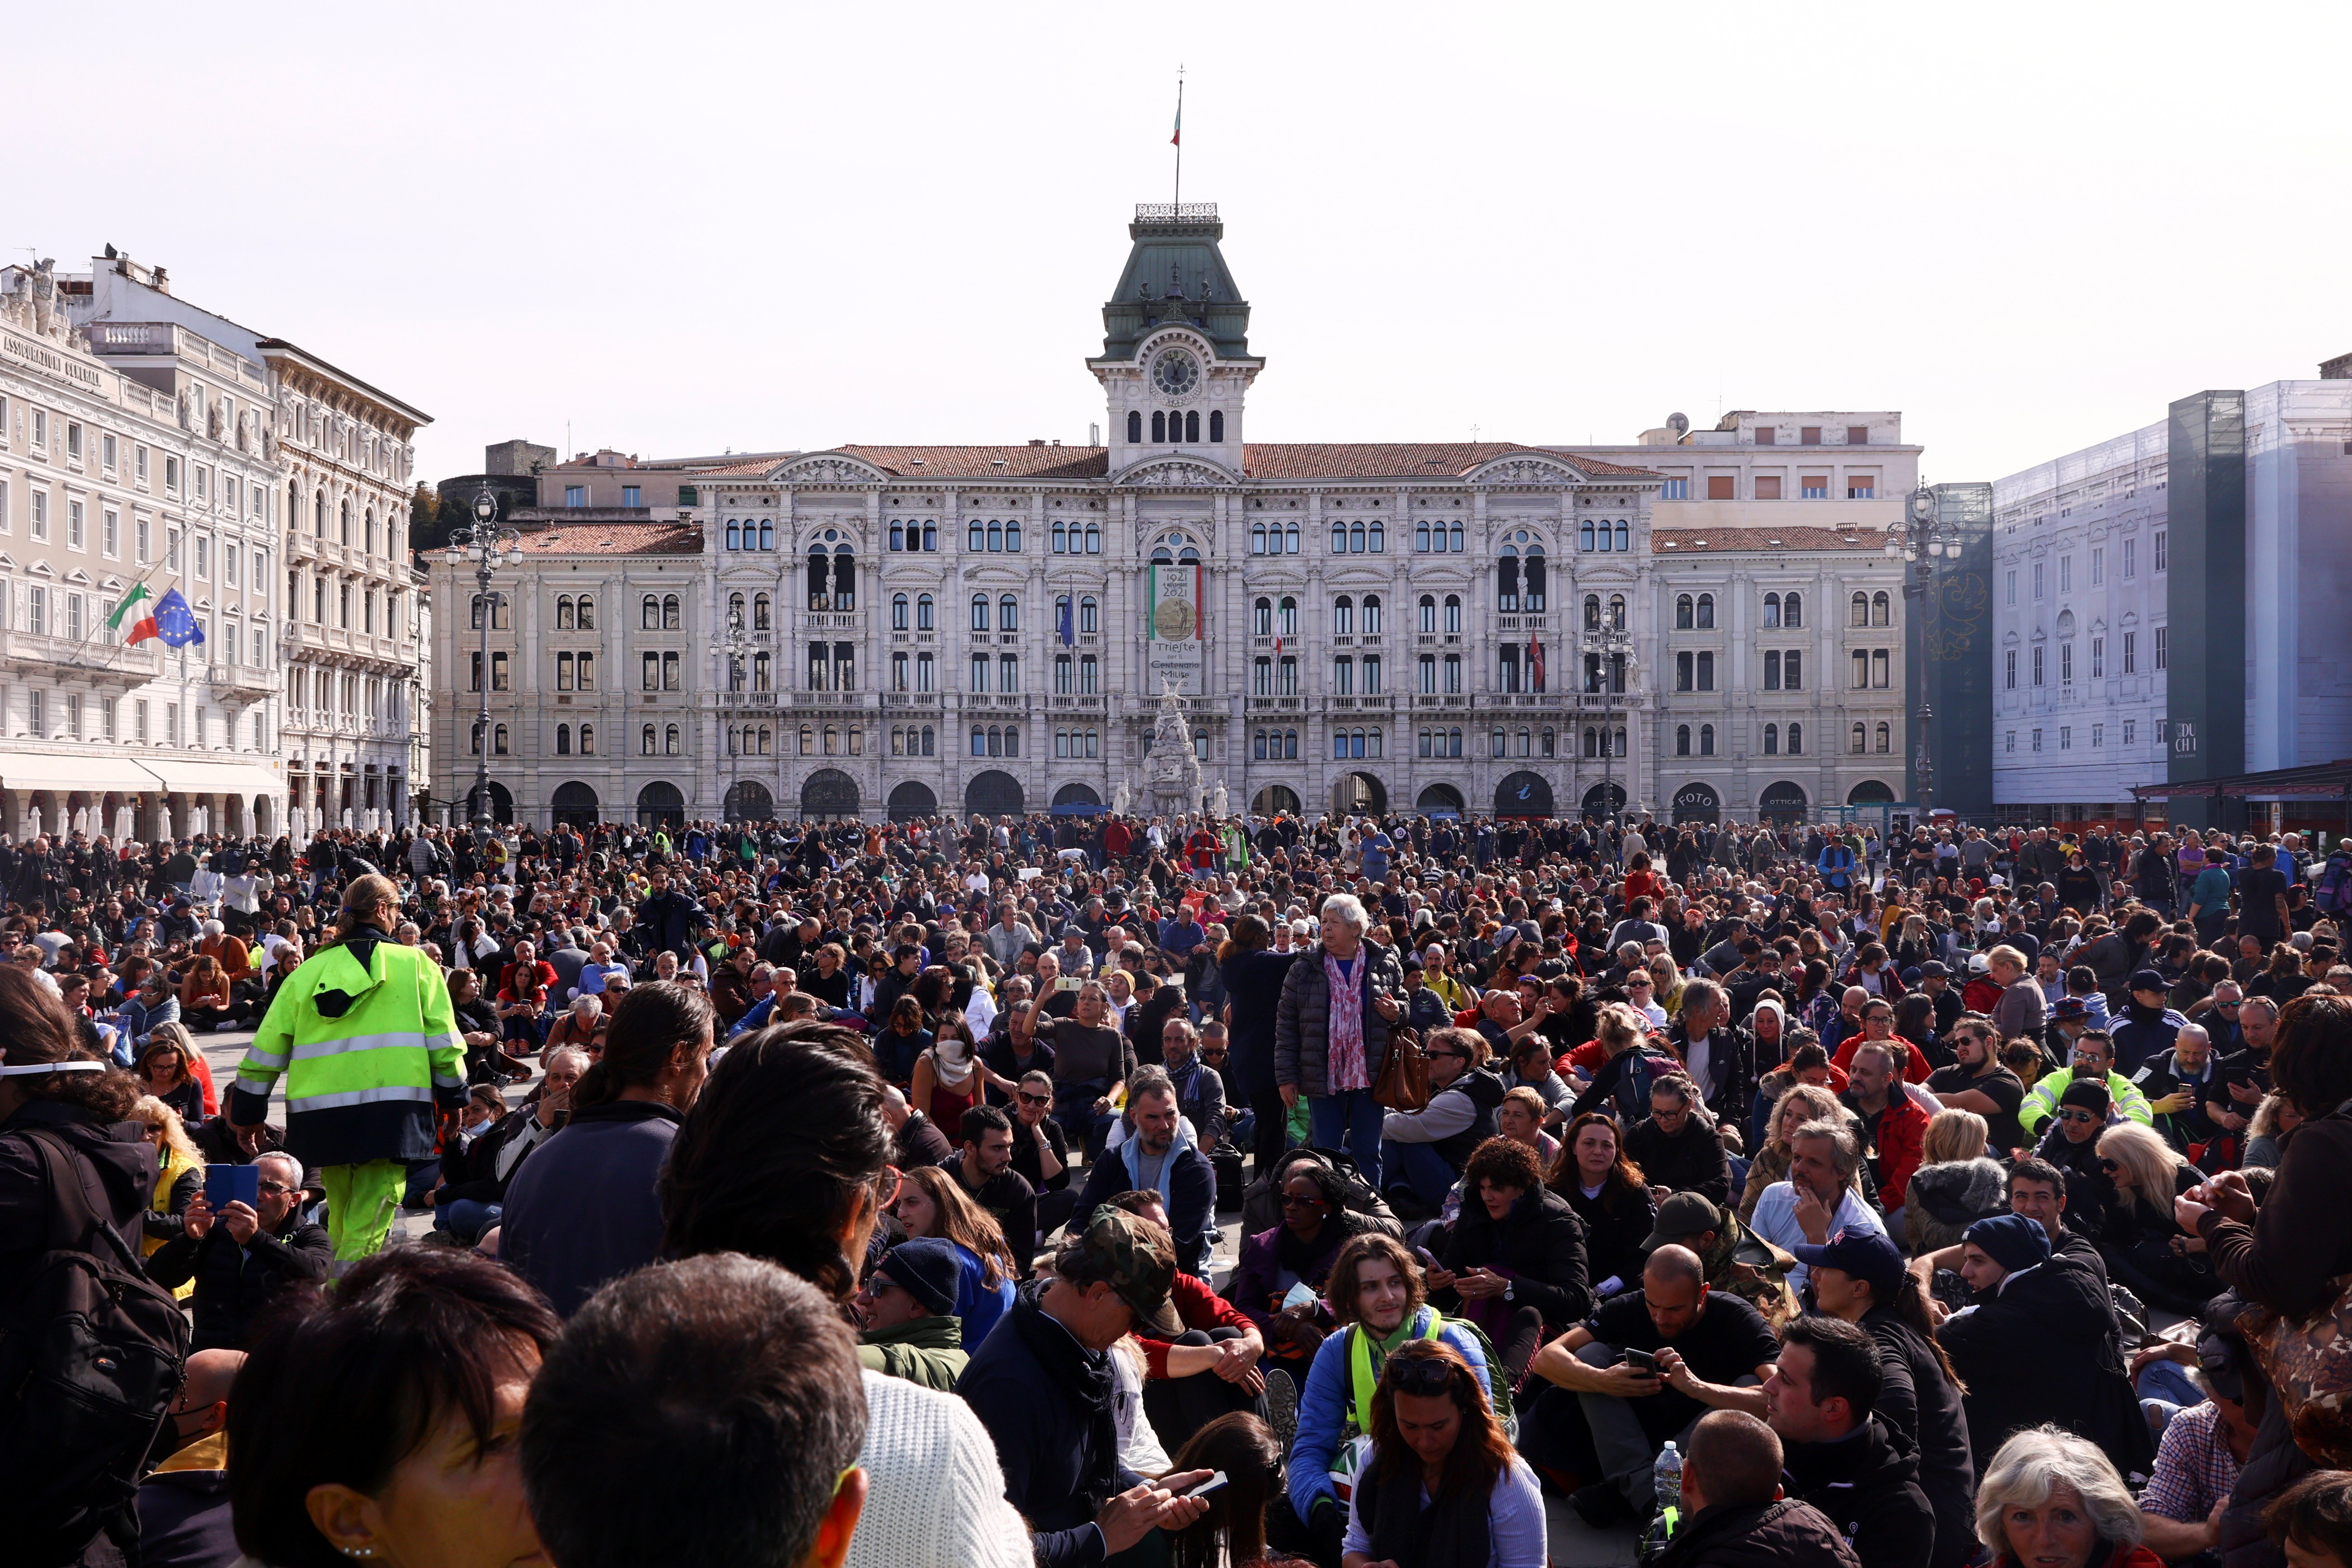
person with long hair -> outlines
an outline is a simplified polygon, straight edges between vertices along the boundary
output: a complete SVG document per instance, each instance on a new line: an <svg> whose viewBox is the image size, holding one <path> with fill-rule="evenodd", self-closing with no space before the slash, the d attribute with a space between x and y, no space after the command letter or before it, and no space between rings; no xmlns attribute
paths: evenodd
<svg viewBox="0 0 2352 1568"><path fill-rule="evenodd" d="M908 1170L892 1213L909 1238L931 1237L950 1242L957 1253L960 1286L954 1313L961 1321L965 1346L977 1348L1015 1298L1015 1265L997 1221L973 1203L953 1173L942 1167L929 1166Z"/></svg>
<svg viewBox="0 0 2352 1568"><path fill-rule="evenodd" d="M173 1022L156 1025L147 1045L140 1049L134 1069L145 1092L171 1107L187 1128L194 1129L205 1120L202 1086L196 1076L197 1055L185 1025Z"/></svg>
<svg viewBox="0 0 2352 1568"><path fill-rule="evenodd" d="M497 1568L538 1557L541 1548L525 1498L514 1444L530 1384L561 1327L544 1301L512 1272L466 1252L408 1247L361 1262L331 1289L294 1296L257 1338L229 1399L227 1481L236 1543L251 1561L278 1568L330 1568L356 1559L402 1568Z"/></svg>
<svg viewBox="0 0 2352 1568"><path fill-rule="evenodd" d="M278 1079L287 1080L286 1149L317 1173L327 1195L337 1258L346 1264L372 1255L384 1245L404 1191L408 1165L436 1157L438 1114L454 1115L466 1104L465 1051L440 966L420 949L402 946L390 934L400 920L401 898L391 879L373 873L354 878L345 888L335 933L282 984L239 1068L226 1114L250 1149L257 1149Z"/></svg>
<svg viewBox="0 0 2352 1568"><path fill-rule="evenodd" d="M1370 1404L1370 1453L1351 1492L1341 1560L1344 1568L1378 1568L1385 1563L1423 1568L1546 1568L1547 1557L1545 1512L1538 1481L1496 1424L1480 1377L1456 1352L1443 1342L1422 1341L1403 1346L1387 1359Z"/></svg>
<svg viewBox="0 0 2352 1568"><path fill-rule="evenodd" d="M188 1027L197 1030L210 1030L229 1020L233 990L231 979L212 954L197 954L180 986L181 1018Z"/></svg>
<svg viewBox="0 0 2352 1568"><path fill-rule="evenodd" d="M170 1240L184 1232L187 1211L201 1191L205 1161L187 1133L179 1113L166 1101L145 1093L132 1106L129 1119L142 1125L145 1137L157 1152L158 1172L143 1225L142 1254L151 1257ZM193 1284L175 1289L174 1295L184 1298L193 1292Z"/></svg>
<svg viewBox="0 0 2352 1568"><path fill-rule="evenodd" d="M1774 1105L1768 1124L1769 1131L1752 1158L1738 1211L1742 1221L1751 1223L1757 1205L1766 1188L1786 1179L1792 1158L1790 1140L1799 1128L1817 1120L1845 1121L1850 1115L1835 1093L1824 1087L1797 1080L1785 1089Z"/></svg>
<svg viewBox="0 0 2352 1568"><path fill-rule="evenodd" d="M1265 1556L1267 1509L1283 1495L1284 1458L1279 1443L1265 1421L1252 1413L1233 1411L1205 1423L1180 1449L1171 1461L1171 1472L1219 1471L1227 1477L1227 1484L1208 1495L1209 1510L1201 1519L1167 1537L1171 1568L1249 1568Z"/></svg>
<svg viewBox="0 0 2352 1568"><path fill-rule="evenodd" d="M1373 1224L1347 1206L1347 1188L1336 1170L1312 1151L1302 1149L1277 1168L1281 1221L1277 1226L1244 1238L1227 1292L1236 1308L1258 1327L1270 1357L1299 1373L1311 1359L1334 1324L1322 1296L1331 1263L1346 1242ZM1303 1284L1314 1299L1291 1301L1292 1293Z"/></svg>
<svg viewBox="0 0 2352 1568"><path fill-rule="evenodd" d="M1565 1200L1585 1227L1586 1270L1596 1296L1611 1294L1639 1277L1646 1253L1645 1242L1654 1226L1657 1205L1642 1172L1624 1153L1621 1130L1616 1121L1599 1111L1588 1111L1568 1123L1559 1153L1547 1176L1548 1185Z"/></svg>
<svg viewBox="0 0 2352 1568"><path fill-rule="evenodd" d="M734 1251L775 1262L842 1303L856 1291L877 1219L898 1194L903 1177L888 1162L894 1140L883 1110L886 1087L860 1035L836 1024L803 1021L770 1026L734 1039L679 1128L656 1188L665 1228L659 1251L672 1258ZM867 1433L858 1461L870 1479L866 1521L850 1547L849 1568L1030 1568L1029 1535L1005 1500L1003 1472L991 1437L962 1400L866 1371Z"/></svg>
<svg viewBox="0 0 2352 1568"><path fill-rule="evenodd" d="M962 1013L951 1008L940 1013L929 1044L916 1058L911 1071L909 1102L942 1128L960 1127L963 1111L981 1102L984 1087L992 1086L1007 1094L1016 1091L1016 1084L992 1072L982 1058L971 1025ZM945 974L946 971L925 971L926 974Z"/></svg>
<svg viewBox="0 0 2352 1568"><path fill-rule="evenodd" d="M2127 1121L2105 1128L2096 1138L2096 1153L2114 1194L2104 1215L2084 1216L2110 1279L2162 1310L2195 1315L2221 1289L2201 1238L2182 1232L2173 1214L2175 1197L2199 1184L2202 1176L2160 1134L2137 1123Z"/></svg>
<svg viewBox="0 0 2352 1568"><path fill-rule="evenodd" d="M629 989L612 1014L604 1055L583 1070L570 1089L569 1117L562 1129L509 1172L498 1214L499 1255L549 1297L561 1315L569 1317L604 1281L652 1262L660 1253L663 1222L655 1184L679 1127L708 1077L717 1015L706 994L689 984L656 982ZM503 1152L477 1151L471 1162L477 1170ZM553 1052L546 1069L554 1082Z"/></svg>

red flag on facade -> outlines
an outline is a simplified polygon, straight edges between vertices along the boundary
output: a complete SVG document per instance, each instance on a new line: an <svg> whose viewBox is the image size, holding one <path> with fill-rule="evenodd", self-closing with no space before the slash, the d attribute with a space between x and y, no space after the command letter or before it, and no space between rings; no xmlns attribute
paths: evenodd
<svg viewBox="0 0 2352 1568"><path fill-rule="evenodd" d="M1530 654L1533 687L1537 690L1543 690L1545 682L1545 661L1539 636L1531 640Z"/></svg>

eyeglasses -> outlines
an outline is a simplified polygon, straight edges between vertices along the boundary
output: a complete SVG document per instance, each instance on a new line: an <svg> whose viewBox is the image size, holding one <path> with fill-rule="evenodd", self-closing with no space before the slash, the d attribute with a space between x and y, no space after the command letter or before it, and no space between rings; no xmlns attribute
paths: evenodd
<svg viewBox="0 0 2352 1568"><path fill-rule="evenodd" d="M1049 1095L1036 1094L1024 1090L1017 1092L1017 1097L1021 1103L1035 1106L1046 1106L1051 1104L1053 1098Z"/></svg>
<svg viewBox="0 0 2352 1568"><path fill-rule="evenodd" d="M288 1184L266 1180L261 1180L257 1183L258 1191L268 1194L285 1194L297 1190Z"/></svg>
<svg viewBox="0 0 2352 1568"><path fill-rule="evenodd" d="M2101 1120L2092 1113L2078 1110L2069 1110L2059 1112L2059 1119L2063 1121L2074 1124L2088 1124Z"/></svg>
<svg viewBox="0 0 2352 1568"><path fill-rule="evenodd" d="M875 1180L877 1207L887 1209L897 1202L904 1189L905 1180L903 1173L895 1166L886 1165Z"/></svg>
<svg viewBox="0 0 2352 1568"><path fill-rule="evenodd" d="M1453 1059L1468 1060L1468 1054L1460 1050L1445 1049L1427 1051L1426 1055L1432 1058L1444 1058Z"/></svg>
<svg viewBox="0 0 2352 1568"><path fill-rule="evenodd" d="M1446 1362L1433 1357L1391 1357L1384 1369L1385 1380L1394 1391L1426 1397L1446 1393L1452 1382L1452 1369Z"/></svg>

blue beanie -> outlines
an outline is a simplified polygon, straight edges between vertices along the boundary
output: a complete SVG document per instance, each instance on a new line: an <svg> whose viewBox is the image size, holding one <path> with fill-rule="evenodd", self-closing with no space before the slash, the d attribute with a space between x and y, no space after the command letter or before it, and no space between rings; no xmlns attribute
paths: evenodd
<svg viewBox="0 0 2352 1568"><path fill-rule="evenodd" d="M2048 1261L2053 1253L2050 1237L2040 1223L2022 1215L2006 1214L1981 1219L1968 1226L1962 1240L1977 1246L2009 1273L2016 1273Z"/></svg>

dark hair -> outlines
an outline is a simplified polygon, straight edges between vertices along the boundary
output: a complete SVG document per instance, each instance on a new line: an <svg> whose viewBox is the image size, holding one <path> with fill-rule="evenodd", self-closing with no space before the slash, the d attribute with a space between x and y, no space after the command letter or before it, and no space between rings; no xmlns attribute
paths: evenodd
<svg viewBox="0 0 2352 1568"><path fill-rule="evenodd" d="M1222 1563L1252 1564L1265 1553L1265 1515L1267 1504L1283 1494L1283 1451L1265 1421L1248 1412L1229 1412L1205 1424L1184 1444L1172 1460L1173 1471L1208 1470L1224 1472L1228 1484L1208 1496L1209 1512L1169 1539L1172 1568L1221 1568Z"/></svg>
<svg viewBox="0 0 2352 1568"><path fill-rule="evenodd" d="M857 1268L843 1250L843 1235L875 1209L875 1182L887 1166L895 1143L883 1110L886 1088L860 1036L836 1024L798 1021L760 1029L734 1040L677 1131L656 1186L665 1225L664 1252L677 1258L739 1250L776 1263L844 1300L856 1285Z"/></svg>
<svg viewBox="0 0 2352 1568"><path fill-rule="evenodd" d="M1392 1399L1401 1376L1428 1362L1445 1368L1447 1394L1462 1415L1461 1430L1444 1462L1432 1502L1466 1497L1484 1504L1515 1453L1494 1417L1483 1380L1451 1344L1438 1340L1412 1340L1387 1357L1373 1397L1370 1419L1371 1455L1365 1460L1363 1485L1371 1485L1370 1470L1402 1465L1417 1481L1423 1466L1419 1457L1398 1436Z"/></svg>
<svg viewBox="0 0 2352 1568"><path fill-rule="evenodd" d="M1828 1068L1831 1064L1830 1053L1815 1038L1797 1047L1790 1054L1788 1066L1792 1076L1815 1068Z"/></svg>
<svg viewBox="0 0 2352 1568"><path fill-rule="evenodd" d="M1876 1342L1867 1331L1843 1319L1825 1316L1801 1316L1790 1321L1781 1331L1781 1347L1802 1346L1813 1352L1814 1365L1810 1383L1811 1401L1816 1407L1831 1397L1844 1398L1857 1426L1868 1419L1884 1383L1884 1371Z"/></svg>
<svg viewBox="0 0 2352 1568"><path fill-rule="evenodd" d="M616 1101L624 1089L652 1084L661 1076L678 1045L697 1042L713 1031L717 1018L713 1006L705 992L679 982L652 982L631 987L611 1014L604 1056L588 1068L572 1093L574 1110Z"/></svg>
<svg viewBox="0 0 2352 1568"><path fill-rule="evenodd" d="M371 1496L452 1415L466 1421L480 1451L488 1447L496 1418L496 1390L503 1377L530 1373L522 1348L543 1354L562 1327L543 1299L509 1269L467 1251L407 1247L363 1259L329 1290L297 1289L281 1294L236 1381L226 1432L236 1458L227 1477L236 1542L246 1556L283 1568L342 1568L344 1560L313 1525L305 1500L314 1488L337 1482Z"/></svg>
<svg viewBox="0 0 2352 1568"><path fill-rule="evenodd" d="M1227 939L1220 947L1215 956L1221 965L1238 953L1265 949L1271 944L1271 930L1265 920L1255 914L1243 914L1229 923Z"/></svg>
<svg viewBox="0 0 2352 1568"><path fill-rule="evenodd" d="M105 1058L89 1047L63 1003L33 975L15 964L0 966L0 1056L10 1067ZM132 1106L146 1090L143 1083L109 1064L99 1073L86 1070L14 1077L10 1081L27 1098L70 1104L108 1123L128 1120Z"/></svg>
<svg viewBox="0 0 2352 1568"><path fill-rule="evenodd" d="M1542 1185L1542 1172L1534 1149L1516 1140L1499 1135L1488 1138L1475 1148L1465 1163L1462 1178L1465 1192L1475 1192L1483 1182L1492 1181L1497 1187L1513 1187L1530 1192Z"/></svg>
<svg viewBox="0 0 2352 1568"><path fill-rule="evenodd" d="M1560 1133L1559 1150L1549 1176L1549 1184L1565 1196L1570 1187L1580 1185L1574 1156L1575 1143L1587 1125L1605 1124L1615 1140L1617 1156L1601 1201L1604 1212L1616 1215L1620 1202L1638 1201L1647 1196L1644 1174L1625 1151L1624 1131L1613 1118L1601 1111L1587 1111L1574 1118Z"/></svg>
<svg viewBox="0 0 2352 1568"><path fill-rule="evenodd" d="M1002 1131L1011 1135L1013 1129L1012 1120L1003 1109L991 1105L975 1105L966 1109L961 1117L959 1130L961 1142L968 1144L980 1144L988 1131Z"/></svg>
<svg viewBox="0 0 2352 1568"><path fill-rule="evenodd" d="M2326 994L2305 994L2289 1002L2280 1013L2270 1064L2273 1085L2308 1119L2324 1116L2352 1095L2352 998Z"/></svg>
<svg viewBox="0 0 2352 1568"><path fill-rule="evenodd" d="M1762 1420L1745 1412L1719 1408L1703 1415L1691 1432L1687 1467L1710 1506L1752 1506L1770 1501L1780 1488L1785 1455L1778 1436Z"/></svg>
<svg viewBox="0 0 2352 1568"><path fill-rule="evenodd" d="M525 1489L549 1555L569 1568L616 1568L667 1560L726 1568L792 1568L806 1560L834 1499L840 1472L857 1462L868 1418L852 1335L835 1308L814 1287L773 1265L737 1254L714 1254L642 1270L604 1286L569 1322L534 1382L523 1418L520 1449Z"/></svg>
<svg viewBox="0 0 2352 1568"><path fill-rule="evenodd" d="M1360 1283L1358 1269L1361 1262L1376 1258L1396 1266L1409 1290L1408 1321L1428 1299L1423 1269L1402 1242L1381 1231L1357 1235L1345 1242L1330 1265L1324 1293L1337 1321L1343 1325L1357 1321L1356 1300Z"/></svg>
<svg viewBox="0 0 2352 1568"><path fill-rule="evenodd" d="M2352 1472L2319 1469L2305 1476L2284 1491L2264 1511L2263 1522L2271 1540L2283 1546L2290 1541L2307 1551L2326 1553L2340 1563L2352 1563Z"/></svg>
<svg viewBox="0 0 2352 1568"><path fill-rule="evenodd" d="M2012 1192L2020 1181L2029 1181L2051 1186L2063 1201L2067 1192L2066 1178L2058 1167L2037 1156L2031 1156L2018 1162L2008 1173L2008 1187Z"/></svg>

